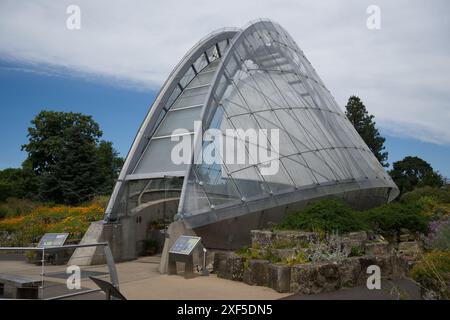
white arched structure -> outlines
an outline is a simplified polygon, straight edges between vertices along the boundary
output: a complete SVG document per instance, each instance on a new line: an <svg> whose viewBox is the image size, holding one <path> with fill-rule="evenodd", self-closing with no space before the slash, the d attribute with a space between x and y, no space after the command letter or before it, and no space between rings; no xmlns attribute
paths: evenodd
<svg viewBox="0 0 450 320"><path fill-rule="evenodd" d="M268 20L259 20L242 29L226 29L215 32L203 39L184 57L163 86L139 131L127 158L109 203L105 217L106 222L120 222L123 218L144 213L152 215L158 207L158 218L174 218L183 221L202 237L207 246L222 248L239 246L248 239L248 231L278 221L286 214L302 207L309 201L330 197L342 198L357 207L365 208L389 202L399 194L397 187L355 130L298 46L281 26ZM212 142L204 142L201 138L203 131L213 128L221 131L224 141L231 139L236 145L243 144L243 149L249 150L249 142L243 137L227 135L227 129L279 129L280 144L276 160L280 166L276 175L262 175L261 170L269 163L213 164L200 163L175 165L171 160L170 154L175 142L171 140L174 129L187 128L187 135L191 137L195 152L201 152ZM169 214L160 212L162 201L172 209ZM202 121L201 132L194 132L194 121ZM270 142L256 146L264 149Z"/></svg>

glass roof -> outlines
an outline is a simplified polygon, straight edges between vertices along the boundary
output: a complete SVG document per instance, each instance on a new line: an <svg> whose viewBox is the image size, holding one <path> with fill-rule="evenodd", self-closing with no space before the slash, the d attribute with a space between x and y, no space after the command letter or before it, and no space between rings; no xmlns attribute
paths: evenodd
<svg viewBox="0 0 450 320"><path fill-rule="evenodd" d="M286 31L277 24L267 21L260 21L252 24L235 37L218 73L203 119L203 129L215 128L221 131L223 141L234 140L236 147L221 154L221 164L200 163L191 166L180 210L181 215L185 218L225 207L241 206L253 201L317 186L369 179L381 179L386 181L386 185L394 186L389 177L349 122L303 53ZM280 143L277 158L271 161L279 162L278 174L272 175L263 175L261 170L269 164L251 161L249 154L252 147L246 136L229 136L227 129L278 129ZM240 146L247 152L247 163L231 164L226 159L231 151L233 155ZM265 143L260 142L256 148L262 148L269 153L270 140L267 135ZM206 141L199 152L205 152L212 142Z"/></svg>

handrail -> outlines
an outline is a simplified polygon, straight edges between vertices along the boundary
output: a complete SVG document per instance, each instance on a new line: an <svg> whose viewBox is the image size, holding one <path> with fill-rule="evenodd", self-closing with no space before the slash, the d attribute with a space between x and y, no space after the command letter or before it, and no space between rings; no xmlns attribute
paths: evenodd
<svg viewBox="0 0 450 320"><path fill-rule="evenodd" d="M59 246L39 247L0 247L0 251L39 251L46 250L44 251L55 250L59 250L69 248L67 249L74 248L80 248L91 247L102 246L106 246L110 245L106 242L99 242L101 243L83 244L71 245Z"/></svg>

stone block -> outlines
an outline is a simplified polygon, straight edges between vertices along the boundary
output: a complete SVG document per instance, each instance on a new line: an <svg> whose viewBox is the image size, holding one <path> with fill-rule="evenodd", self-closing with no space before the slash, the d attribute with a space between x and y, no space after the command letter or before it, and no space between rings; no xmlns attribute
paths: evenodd
<svg viewBox="0 0 450 320"><path fill-rule="evenodd" d="M228 257L226 264L226 278L230 280L238 281L242 281L243 279L244 265L244 258L236 255L232 255Z"/></svg>
<svg viewBox="0 0 450 320"><path fill-rule="evenodd" d="M365 250L364 250L366 255L373 256L384 255L389 254L390 249L389 244L387 241L381 241L377 242L366 242L364 246Z"/></svg>
<svg viewBox="0 0 450 320"><path fill-rule="evenodd" d="M272 243L273 236L273 232L269 231L261 230L251 230L251 239L252 247L256 247L263 248L271 245Z"/></svg>
<svg viewBox="0 0 450 320"><path fill-rule="evenodd" d="M352 232L347 234L346 237L352 240L361 241L359 242L367 241L368 239L368 235L366 231L361 231L359 232Z"/></svg>
<svg viewBox="0 0 450 320"><path fill-rule="evenodd" d="M312 242L317 242L319 239L319 234L314 232L291 231L275 231L274 234L273 242L277 243L292 243L293 246L302 247Z"/></svg>
<svg viewBox="0 0 450 320"><path fill-rule="evenodd" d="M228 253L216 252L214 258L213 269L216 274L220 278L237 281L242 281L244 268L244 258L237 255L233 253Z"/></svg>
<svg viewBox="0 0 450 320"><path fill-rule="evenodd" d="M354 257L343 260L339 265L339 270L341 286L344 287L352 287L357 285L358 281L361 271L361 266L360 262L359 257Z"/></svg>
<svg viewBox="0 0 450 320"><path fill-rule="evenodd" d="M276 291L281 293L285 293L290 291L291 267L287 265L275 264L268 264L268 286Z"/></svg>
<svg viewBox="0 0 450 320"><path fill-rule="evenodd" d="M230 253L220 252L216 252L214 256L213 269L219 278L226 278L227 276L227 260Z"/></svg>
<svg viewBox="0 0 450 320"><path fill-rule="evenodd" d="M398 247L398 251L400 255L403 255L412 257L416 257L420 256L423 252L422 246L417 242L415 241L409 241L407 242L400 242Z"/></svg>
<svg viewBox="0 0 450 320"><path fill-rule="evenodd" d="M264 286L268 286L268 272L269 260L249 260L248 264L248 268L245 269L243 273L243 282L250 285Z"/></svg>
<svg viewBox="0 0 450 320"><path fill-rule="evenodd" d="M338 264L332 263L319 263L317 264L305 264L293 266L291 270L291 284L290 288L292 292L307 294L315 294L323 292L330 292L340 288L340 277Z"/></svg>

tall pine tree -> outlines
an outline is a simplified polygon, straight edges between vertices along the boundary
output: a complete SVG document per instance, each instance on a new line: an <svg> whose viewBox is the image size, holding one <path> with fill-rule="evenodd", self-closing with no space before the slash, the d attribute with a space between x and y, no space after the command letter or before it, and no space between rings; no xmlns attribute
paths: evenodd
<svg viewBox="0 0 450 320"><path fill-rule="evenodd" d="M359 97L355 96L351 96L348 101L345 113L347 117L361 137L378 160L382 166L386 167L390 164L387 163L388 154L385 150L384 144L385 138L381 136L375 125L374 116L369 114L365 106Z"/></svg>

